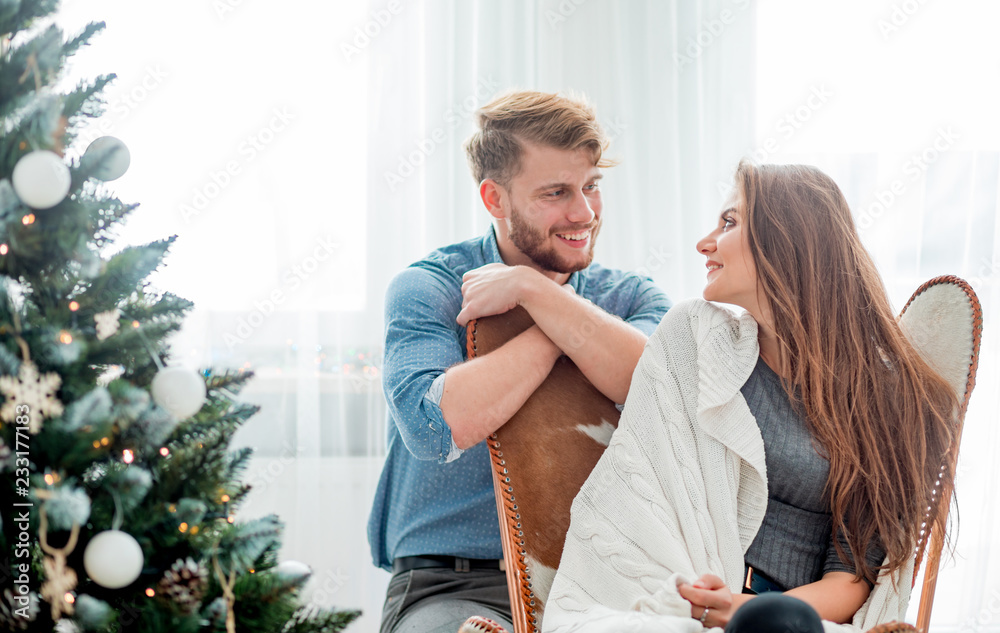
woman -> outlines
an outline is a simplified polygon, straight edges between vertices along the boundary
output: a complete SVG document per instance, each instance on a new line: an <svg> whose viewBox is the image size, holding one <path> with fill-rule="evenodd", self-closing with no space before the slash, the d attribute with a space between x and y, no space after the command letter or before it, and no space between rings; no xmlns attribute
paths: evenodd
<svg viewBox="0 0 1000 633"><path fill-rule="evenodd" d="M650 340L636 370L620 424L612 442L575 501L561 564L545 607L544 631L693 631L729 625L727 631L808 631L850 622L861 630L904 617L913 571L913 555L921 527L943 521L931 499L943 459L953 435L956 394L925 363L900 330L872 260L860 242L844 197L835 183L818 169L802 166L757 166L742 162L717 228L696 245L708 268L705 300L737 305L746 311L741 317L699 299L673 307Z"/></svg>

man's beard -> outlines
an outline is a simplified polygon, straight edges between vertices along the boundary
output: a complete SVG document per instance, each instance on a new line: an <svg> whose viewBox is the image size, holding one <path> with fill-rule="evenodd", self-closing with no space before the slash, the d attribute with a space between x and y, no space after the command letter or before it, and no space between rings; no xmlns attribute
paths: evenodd
<svg viewBox="0 0 1000 633"><path fill-rule="evenodd" d="M585 261L581 263L572 263L562 258L555 250L553 246L545 246L549 236L526 221L517 209L512 209L510 219L511 223L509 233L510 240L517 248L543 270L566 274L572 273L590 266L593 259L593 249L600 226L599 222L591 226L590 242L586 252L587 256ZM588 227L577 227L563 230L559 232L574 232Z"/></svg>

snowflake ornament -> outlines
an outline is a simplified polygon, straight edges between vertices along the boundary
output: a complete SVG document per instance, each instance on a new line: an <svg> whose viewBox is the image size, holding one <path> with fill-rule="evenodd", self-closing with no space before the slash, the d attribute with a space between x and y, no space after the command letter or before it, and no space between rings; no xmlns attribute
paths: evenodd
<svg viewBox="0 0 1000 633"><path fill-rule="evenodd" d="M117 307L115 309L94 315L96 326L98 340L105 340L119 331L121 312Z"/></svg>
<svg viewBox="0 0 1000 633"><path fill-rule="evenodd" d="M29 419L29 433L36 434L41 430L42 418L62 415L64 405L54 396L61 384L61 377L55 373L48 373L43 376L39 376L37 368L31 361L24 361L21 366L18 377L6 376L0 377L0 391L8 397L0 410L0 420L13 423L19 415L27 415Z"/></svg>

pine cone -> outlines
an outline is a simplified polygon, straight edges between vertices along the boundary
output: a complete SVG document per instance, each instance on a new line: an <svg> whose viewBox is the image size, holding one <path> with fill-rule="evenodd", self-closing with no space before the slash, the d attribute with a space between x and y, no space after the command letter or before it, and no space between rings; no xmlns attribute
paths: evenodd
<svg viewBox="0 0 1000 633"><path fill-rule="evenodd" d="M208 573L206 568L189 557L185 559L178 559L164 574L157 586L157 594L160 598L172 602L183 614L192 614L199 608L203 594L207 584Z"/></svg>

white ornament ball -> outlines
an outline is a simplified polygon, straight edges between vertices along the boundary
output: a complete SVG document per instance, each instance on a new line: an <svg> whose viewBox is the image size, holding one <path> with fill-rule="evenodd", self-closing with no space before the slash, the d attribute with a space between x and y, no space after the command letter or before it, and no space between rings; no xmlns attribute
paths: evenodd
<svg viewBox="0 0 1000 633"><path fill-rule="evenodd" d="M71 176L69 168L56 153L48 150L37 150L27 154L20 159L15 166L11 178L14 189L21 201L28 206L37 209L47 209L56 205L64 199L69 192L71 185Z"/></svg>
<svg viewBox="0 0 1000 633"><path fill-rule="evenodd" d="M106 588L115 589L124 587L135 581L140 574L144 563L143 553L139 544L130 534L117 530L109 530L100 533L90 540L84 552L84 566L88 576L98 584Z"/></svg>
<svg viewBox="0 0 1000 633"><path fill-rule="evenodd" d="M278 564L275 568L275 573L280 577L289 580L297 580L309 577L312 573L312 569L307 565L301 562L293 560L286 560Z"/></svg>
<svg viewBox="0 0 1000 633"><path fill-rule="evenodd" d="M106 182L115 180L125 174L130 164L130 153L126 145L120 140L111 136L103 136L91 142L81 159L81 166L89 172L91 176ZM94 165L98 160L99 164Z"/></svg>
<svg viewBox="0 0 1000 633"><path fill-rule="evenodd" d="M160 370L153 379L151 386L152 395L154 402L165 409L180 420L187 419L199 411L205 402L206 398L206 388L204 380L197 372L180 367L169 367Z"/></svg>

